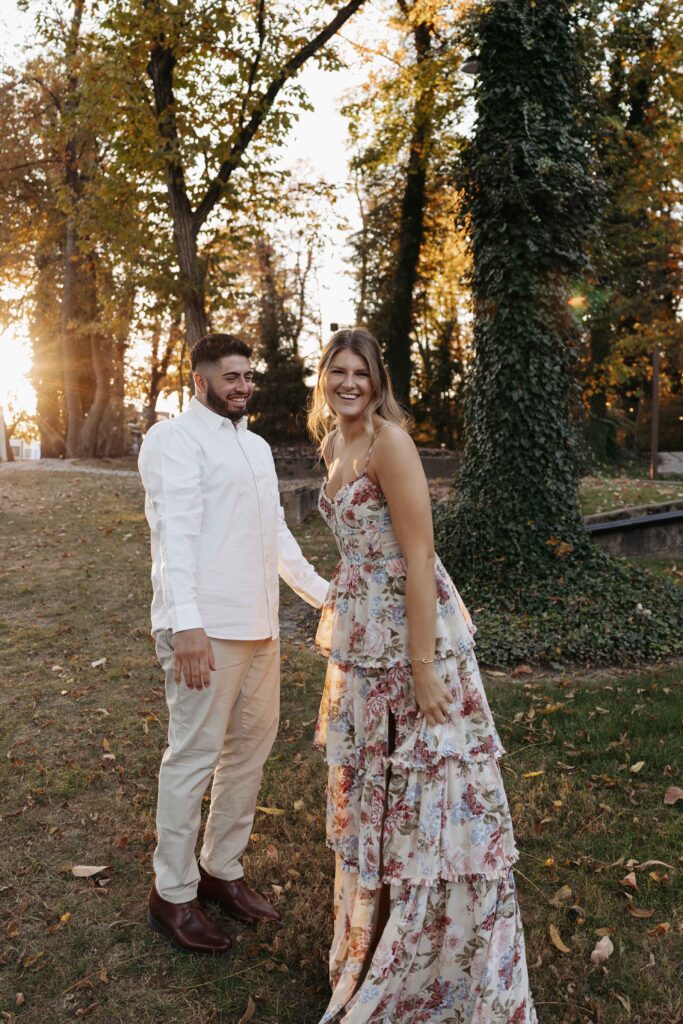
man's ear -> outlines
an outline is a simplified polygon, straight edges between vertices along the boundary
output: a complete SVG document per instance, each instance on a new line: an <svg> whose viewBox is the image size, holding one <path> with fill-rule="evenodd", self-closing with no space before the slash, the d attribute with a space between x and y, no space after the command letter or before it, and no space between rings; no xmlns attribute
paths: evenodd
<svg viewBox="0 0 683 1024"><path fill-rule="evenodd" d="M207 379L205 374L197 370L192 372L195 388L195 393L205 394L207 389Z"/></svg>

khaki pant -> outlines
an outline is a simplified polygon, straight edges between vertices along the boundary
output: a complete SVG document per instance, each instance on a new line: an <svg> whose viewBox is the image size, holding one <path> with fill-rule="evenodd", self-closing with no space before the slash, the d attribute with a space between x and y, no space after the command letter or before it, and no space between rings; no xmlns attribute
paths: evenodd
<svg viewBox="0 0 683 1024"><path fill-rule="evenodd" d="M201 821L202 799L212 777L211 802L200 855L201 866L214 877L231 880L244 876L240 860L250 836L263 767L276 736L279 716L279 640L248 641L211 639L216 668L211 674L210 686L198 692L174 681L172 635L169 630L155 633L157 655L166 676L166 698L169 711L168 745L160 767L157 814L158 843L153 859L158 895L172 903L187 902L196 896L199 874L195 853Z"/></svg>

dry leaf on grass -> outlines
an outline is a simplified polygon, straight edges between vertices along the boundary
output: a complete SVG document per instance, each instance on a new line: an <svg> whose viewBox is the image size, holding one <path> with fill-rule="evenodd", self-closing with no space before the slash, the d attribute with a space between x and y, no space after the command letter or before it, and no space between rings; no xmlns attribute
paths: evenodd
<svg viewBox="0 0 683 1024"><path fill-rule="evenodd" d="M658 924L653 928L647 931L647 935L651 937L658 937L668 933L670 929L670 924L666 922L663 922Z"/></svg>
<svg viewBox="0 0 683 1024"><path fill-rule="evenodd" d="M652 917L654 914L654 910L637 908L627 905L626 909L629 915L637 919L646 919Z"/></svg>
<svg viewBox="0 0 683 1024"><path fill-rule="evenodd" d="M637 882L636 877L634 872L629 872L625 877L620 880L620 884L627 886L633 889L637 889Z"/></svg>
<svg viewBox="0 0 683 1024"><path fill-rule="evenodd" d="M284 815L285 811L281 808L273 807L257 806L256 810L271 816L275 816Z"/></svg>
<svg viewBox="0 0 683 1024"><path fill-rule="evenodd" d="M96 668L104 666L108 658L104 657L92 662L91 663L91 667Z"/></svg>
<svg viewBox="0 0 683 1024"><path fill-rule="evenodd" d="M639 773L644 766L645 762L644 761L640 761L631 765L629 769L630 773Z"/></svg>
<svg viewBox="0 0 683 1024"><path fill-rule="evenodd" d="M246 1024L254 1017L256 1010L256 1005L254 1000L251 995L249 995L246 1010L240 1019L236 1024Z"/></svg>
<svg viewBox="0 0 683 1024"><path fill-rule="evenodd" d="M561 952L568 955L571 951L564 943L560 935L558 930L554 924L550 924L549 931L550 938L554 946Z"/></svg>
<svg viewBox="0 0 683 1024"><path fill-rule="evenodd" d="M74 877L85 878L89 878L106 871L110 869L108 865L101 866L79 865L75 865L71 867L71 872Z"/></svg>
<svg viewBox="0 0 683 1024"><path fill-rule="evenodd" d="M607 935L600 938L590 956L591 961L597 965L604 963L612 954L614 950L613 943Z"/></svg>
<svg viewBox="0 0 683 1024"><path fill-rule="evenodd" d="M551 904L557 907L561 906L565 902L571 897L572 893L571 887L567 885L563 885L553 896L550 900Z"/></svg>
<svg viewBox="0 0 683 1024"><path fill-rule="evenodd" d="M537 771L532 771L524 773L522 777L526 779L529 778L534 778L540 776L544 774L544 770L535 770Z"/></svg>
<svg viewBox="0 0 683 1024"><path fill-rule="evenodd" d="M644 870L649 867L655 866L659 866L667 868L670 870L673 870L673 866L664 862L657 860L648 860L641 863L635 863L635 869L640 871ZM630 866L635 862L630 862L629 865Z"/></svg>
<svg viewBox="0 0 683 1024"><path fill-rule="evenodd" d="M618 993L613 992L614 997L619 1001L622 1006L630 1017L631 1011L631 1006L629 998Z"/></svg>
<svg viewBox="0 0 683 1024"><path fill-rule="evenodd" d="M674 805L679 800L683 799L683 788L675 786L670 786L667 790L664 796L663 801L665 805Z"/></svg>

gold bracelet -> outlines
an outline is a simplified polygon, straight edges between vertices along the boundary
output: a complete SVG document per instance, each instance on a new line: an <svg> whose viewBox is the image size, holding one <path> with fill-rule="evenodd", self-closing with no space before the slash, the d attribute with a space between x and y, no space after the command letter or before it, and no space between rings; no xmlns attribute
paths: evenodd
<svg viewBox="0 0 683 1024"><path fill-rule="evenodd" d="M416 662L424 664L435 664L435 658L430 659L420 658L409 658L410 663Z"/></svg>

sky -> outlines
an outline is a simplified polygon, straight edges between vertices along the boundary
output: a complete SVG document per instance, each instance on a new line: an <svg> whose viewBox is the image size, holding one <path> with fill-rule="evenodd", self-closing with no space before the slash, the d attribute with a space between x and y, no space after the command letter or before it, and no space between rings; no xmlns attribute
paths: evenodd
<svg viewBox="0 0 683 1024"><path fill-rule="evenodd" d="M361 62L351 47L347 47L348 68L338 72L322 72L312 66L304 67L299 77L313 104L313 110L304 112L293 128L282 158L283 164L310 173L312 177L343 186L347 181L346 122L338 111L347 92L357 84L365 73ZM317 275L317 299L324 336L332 323L351 324L354 317L352 283L349 276L344 232L333 230L327 240ZM35 397L27 376L30 370L30 345L24 328L19 325L0 335L0 404L6 408L9 403L30 413L34 411ZM31 17L19 10L14 0L4 0L0 8L0 57L8 64L18 53L31 28ZM349 196L340 198L338 214L352 226L358 223L358 212L355 197ZM312 339L302 354L313 357L319 343ZM367 37L371 6L364 18L363 36ZM360 14L355 28L349 26L345 32L350 36L359 31Z"/></svg>

